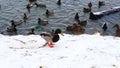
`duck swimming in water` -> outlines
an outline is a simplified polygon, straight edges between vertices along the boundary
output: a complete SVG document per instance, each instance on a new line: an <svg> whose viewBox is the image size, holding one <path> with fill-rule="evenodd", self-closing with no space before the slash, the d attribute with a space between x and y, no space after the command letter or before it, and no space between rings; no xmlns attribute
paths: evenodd
<svg viewBox="0 0 120 68"><path fill-rule="evenodd" d="M104 23L102 27L103 30L106 31L108 27L107 24L108 23Z"/></svg>
<svg viewBox="0 0 120 68"><path fill-rule="evenodd" d="M48 21L41 20L41 18L38 18L38 24L44 26L46 26L48 23Z"/></svg>
<svg viewBox="0 0 120 68"><path fill-rule="evenodd" d="M55 47L53 45L55 44L52 44L58 41L59 41L60 38L58 34L62 34L60 35L64 36L62 30L60 29L56 29L55 31L49 32L44 32L40 34L43 39L45 39L46 42L44 46L46 46L47 43L50 47Z"/></svg>
<svg viewBox="0 0 120 68"><path fill-rule="evenodd" d="M79 15L80 14L76 13L74 18L77 22L79 19Z"/></svg>
<svg viewBox="0 0 120 68"><path fill-rule="evenodd" d="M35 34L34 30L35 32L35 29L33 27L30 32L29 31L28 35Z"/></svg>
<svg viewBox="0 0 120 68"><path fill-rule="evenodd" d="M12 22L10 27L7 27L7 32L15 32L16 34L17 31L16 26L14 22Z"/></svg>
<svg viewBox="0 0 120 68"><path fill-rule="evenodd" d="M47 17L51 16L55 13L54 12L47 9L45 13Z"/></svg>
<svg viewBox="0 0 120 68"><path fill-rule="evenodd" d="M89 9L90 8L92 7L92 3L90 1L88 4Z"/></svg>
<svg viewBox="0 0 120 68"><path fill-rule="evenodd" d="M35 2L36 7L45 8L47 7L45 4L39 3L40 4L36 3Z"/></svg>
<svg viewBox="0 0 120 68"><path fill-rule="evenodd" d="M59 5L61 5L61 0L58 0L57 3Z"/></svg>

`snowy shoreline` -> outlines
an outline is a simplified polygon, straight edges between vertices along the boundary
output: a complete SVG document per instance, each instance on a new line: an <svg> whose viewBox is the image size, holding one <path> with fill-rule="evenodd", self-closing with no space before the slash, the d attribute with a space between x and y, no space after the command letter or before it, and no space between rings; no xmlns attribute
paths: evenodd
<svg viewBox="0 0 120 68"><path fill-rule="evenodd" d="M49 48L48 46L41 48L39 48L41 45L45 43L44 39L43 39L38 35L32 35L22 36L24 35L10 36L0 35L0 56L0 67L3 68L40 68L41 65L42 67L43 68L82 68L119 68L120 66L120 39L119 37L107 36L101 36L99 33L91 35L86 34L78 35L73 35L65 34L65 36L60 36L60 40L56 43L54 48Z"/></svg>

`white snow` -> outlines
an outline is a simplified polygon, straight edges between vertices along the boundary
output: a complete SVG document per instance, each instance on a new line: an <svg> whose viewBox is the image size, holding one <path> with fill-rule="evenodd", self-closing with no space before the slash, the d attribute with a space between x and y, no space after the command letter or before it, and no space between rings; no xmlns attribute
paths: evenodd
<svg viewBox="0 0 120 68"><path fill-rule="evenodd" d="M103 15L110 13L117 11L120 11L120 6L116 6L118 7L113 7L106 10L104 10L99 12L95 12L92 14L98 15L105 14Z"/></svg>
<svg viewBox="0 0 120 68"><path fill-rule="evenodd" d="M22 36L24 35L10 36L0 35L0 68L120 68L120 39L119 37L107 36L102 36L97 33L98 34L90 35L86 34L80 35L73 35L65 34L64 36L60 36L60 40L56 43L55 44L54 48L49 48L51 47L46 46L42 48L38 48L40 47L45 43L44 39L43 39L38 35L30 35Z"/></svg>

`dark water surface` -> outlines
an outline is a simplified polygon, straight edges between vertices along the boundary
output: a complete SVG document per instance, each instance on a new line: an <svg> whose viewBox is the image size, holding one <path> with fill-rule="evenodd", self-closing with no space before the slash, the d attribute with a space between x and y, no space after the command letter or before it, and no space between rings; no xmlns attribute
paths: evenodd
<svg viewBox="0 0 120 68"><path fill-rule="evenodd" d="M118 12L114 14L112 14L105 16L102 18L98 20L90 20L89 18L89 14L83 13L82 10L85 7L87 7L87 3L89 3L91 1L93 4L92 11L100 11L108 9L112 7L120 6L120 0L105 0L106 5L101 7L102 8L98 8L98 4L97 4L99 0L62 0L62 5L60 6L59 7L56 3L57 0L38 0L36 1L45 4L46 4L47 8L36 8L36 6L33 6L31 9L31 13L30 11L29 17L26 23L24 23L21 25L17 27L18 31L17 30L18 34L26 35L30 30L30 28L35 28L35 33L38 34L39 34L44 31L51 31L52 29L61 28L64 32L68 33L67 32L65 29L67 26L72 24L75 23L74 18L76 12L79 12L80 18L80 20L87 20L88 22L86 28L85 26L86 32L86 33L90 34L96 31L97 30L102 31L102 29L101 27L104 22L107 22L109 27L108 26L107 34L113 35L115 31L112 27L116 23L120 25L120 12ZM17 21L22 19L23 18L23 14L27 12L26 5L29 3L28 0L0 0L1 7L0 10L0 32L1 32L6 35L7 33L7 35L10 33L6 32L7 27L10 26L10 20L17 20ZM49 22L50 23L46 26L38 26L37 21L37 20L39 17L44 20L48 20ZM54 15L47 18L45 14L46 9L53 10L55 14Z"/></svg>

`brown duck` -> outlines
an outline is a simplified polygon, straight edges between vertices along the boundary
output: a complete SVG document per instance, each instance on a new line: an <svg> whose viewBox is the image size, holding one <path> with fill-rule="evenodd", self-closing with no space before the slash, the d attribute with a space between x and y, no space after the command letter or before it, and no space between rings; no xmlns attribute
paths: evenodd
<svg viewBox="0 0 120 68"><path fill-rule="evenodd" d="M120 38L120 29L118 24L116 24L112 27L115 28L116 28L116 36L119 36Z"/></svg>
<svg viewBox="0 0 120 68"><path fill-rule="evenodd" d="M66 27L66 30L72 32L72 33L77 35L82 34L85 32L85 29L79 25L75 23L72 25L70 25Z"/></svg>
<svg viewBox="0 0 120 68"><path fill-rule="evenodd" d="M89 9L90 8L92 7L92 3L90 1L88 4Z"/></svg>

